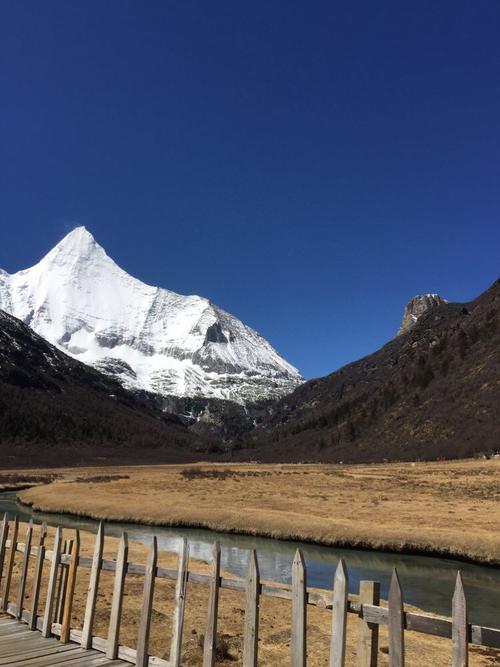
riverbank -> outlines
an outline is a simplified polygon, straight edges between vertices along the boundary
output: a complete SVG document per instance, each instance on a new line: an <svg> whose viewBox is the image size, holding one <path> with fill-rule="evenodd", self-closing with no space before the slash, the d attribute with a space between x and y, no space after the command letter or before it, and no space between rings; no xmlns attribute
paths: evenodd
<svg viewBox="0 0 500 667"><path fill-rule="evenodd" d="M312 542L327 545L446 556L494 565L500 565L500 538L497 528L500 522L500 461L495 460L347 466L337 465L291 465L211 464L129 467L62 469L51 483L20 491L18 498L38 511L69 513L90 518L148 524L202 527L214 530ZM52 471L37 471L41 476Z"/></svg>

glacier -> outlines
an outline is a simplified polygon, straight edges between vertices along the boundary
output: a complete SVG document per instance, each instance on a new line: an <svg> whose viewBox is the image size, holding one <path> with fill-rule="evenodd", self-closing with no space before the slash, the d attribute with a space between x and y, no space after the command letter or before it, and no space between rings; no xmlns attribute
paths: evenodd
<svg viewBox="0 0 500 667"><path fill-rule="evenodd" d="M242 404L282 396L292 391L304 381L297 369L290 364L258 333L235 317L201 296L183 296L166 289L148 285L129 275L112 260L85 227L78 227L72 231L33 267L10 274L0 269L0 308L29 325L33 330L65 353L114 377L129 389L142 390L164 396L197 397L223 399Z"/></svg>

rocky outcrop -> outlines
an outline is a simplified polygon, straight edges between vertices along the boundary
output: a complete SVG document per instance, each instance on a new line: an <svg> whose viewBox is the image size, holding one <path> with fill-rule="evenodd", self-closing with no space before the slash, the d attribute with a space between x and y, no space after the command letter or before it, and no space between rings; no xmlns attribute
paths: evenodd
<svg viewBox="0 0 500 667"><path fill-rule="evenodd" d="M397 334L400 335L407 332L414 327L419 318L430 309L447 303L447 301L438 294L426 294L415 296L410 302L405 305L402 322Z"/></svg>

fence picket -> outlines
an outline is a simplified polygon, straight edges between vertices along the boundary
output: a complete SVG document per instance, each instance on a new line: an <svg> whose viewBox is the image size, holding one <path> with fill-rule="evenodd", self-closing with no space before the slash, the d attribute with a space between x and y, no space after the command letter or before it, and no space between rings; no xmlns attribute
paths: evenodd
<svg viewBox="0 0 500 667"><path fill-rule="evenodd" d="M149 660L148 650L151 618L157 563L158 550L157 545L157 539L154 535L147 563L144 581L143 598L140 623L138 635L136 659L135 663L137 667L147 667Z"/></svg>
<svg viewBox="0 0 500 667"><path fill-rule="evenodd" d="M16 515L14 518L10 541L10 549L7 561L7 567L4 588L4 593L2 601L2 610L6 612L8 604L14 564L16 551L19 526L18 516Z"/></svg>
<svg viewBox="0 0 500 667"><path fill-rule="evenodd" d="M30 555L33 529L33 523L30 519L25 537L25 545L18 591L17 606L17 618L21 619L22 615L24 599Z"/></svg>
<svg viewBox="0 0 500 667"><path fill-rule="evenodd" d="M81 647L87 649L91 648L92 644L92 636L100 575L102 563L102 559L104 540L104 529L102 521L100 521L95 541L94 551L91 570L87 598L84 620L81 639Z"/></svg>
<svg viewBox="0 0 500 667"><path fill-rule="evenodd" d="M0 537L0 586L2 581L3 575L3 570L5 555L6 547L6 543L8 535L9 529L8 515L5 511L3 519L1 532Z"/></svg>
<svg viewBox="0 0 500 667"><path fill-rule="evenodd" d="M186 539L184 538L181 543L178 559L178 565L175 596L175 609L173 619L173 627L170 654L170 662L173 667L180 667L185 604L186 591L187 587L189 552L189 547Z"/></svg>
<svg viewBox="0 0 500 667"><path fill-rule="evenodd" d="M64 587L65 591L63 606L63 611L61 619L61 632L60 641L63 643L68 643L70 638L71 619L76 580L80 549L80 534L78 528L75 532L75 539L70 541L71 545L70 552L71 558L67 574L66 582Z"/></svg>
<svg viewBox="0 0 500 667"><path fill-rule="evenodd" d="M55 622L61 624L63 620L68 574L69 565L65 563L60 565L59 580L56 598L57 602L56 607ZM62 554L70 557L73 546L73 539L66 539L64 542L64 546Z"/></svg>
<svg viewBox="0 0 500 667"><path fill-rule="evenodd" d="M47 524L44 522L40 528L39 538L36 558L32 592L31 615L29 624L30 630L35 630L37 626L38 605L45 554L45 540L47 533Z"/></svg>
<svg viewBox="0 0 500 667"><path fill-rule="evenodd" d="M50 568L49 578L43 623L42 628L42 637L49 637L51 633L57 581L57 574L60 561L60 554L62 538L62 530L60 526L58 526L55 534L51 565Z"/></svg>
<svg viewBox="0 0 500 667"><path fill-rule="evenodd" d="M305 667L306 663L306 617L307 595L307 576L305 562L301 550L297 549L292 566L292 617L291 640L291 663L292 667Z"/></svg>
<svg viewBox="0 0 500 667"><path fill-rule="evenodd" d="M334 579L334 593L332 611L332 632L330 654L330 667L344 667L345 663L346 640L347 620L348 590L348 575L344 560L341 558L337 567Z"/></svg>
<svg viewBox="0 0 500 667"><path fill-rule="evenodd" d="M221 555L219 542L215 542L212 547L212 554L211 567L212 571L211 576L209 598L207 624L204 642L203 667L212 667L215 663L215 659L217 635L217 624L220 576L220 559Z"/></svg>
<svg viewBox="0 0 500 667"><path fill-rule="evenodd" d="M379 627L377 624L369 623L363 617L361 608L358 623L357 667L377 667L378 657L378 649ZM378 606L380 602L380 585L378 582L361 580L360 583L360 592L359 597L361 605L373 605Z"/></svg>
<svg viewBox="0 0 500 667"><path fill-rule="evenodd" d="M405 661L404 632L404 610L402 593L398 575L395 567L391 579L389 594L388 620L389 630L389 667L404 667Z"/></svg>
<svg viewBox="0 0 500 667"><path fill-rule="evenodd" d="M257 667L258 647L259 616L260 602L260 577L256 550L251 550L250 555L246 585L246 602L243 653L243 667Z"/></svg>
<svg viewBox="0 0 500 667"><path fill-rule="evenodd" d="M468 621L467 606L461 573L458 570L452 603L452 667L468 667Z"/></svg>
<svg viewBox="0 0 500 667"><path fill-rule="evenodd" d="M128 534L123 532L120 539L116 561L116 566L111 610L106 651L106 657L112 660L117 659L120 627L123 600L124 588L128 559Z"/></svg>

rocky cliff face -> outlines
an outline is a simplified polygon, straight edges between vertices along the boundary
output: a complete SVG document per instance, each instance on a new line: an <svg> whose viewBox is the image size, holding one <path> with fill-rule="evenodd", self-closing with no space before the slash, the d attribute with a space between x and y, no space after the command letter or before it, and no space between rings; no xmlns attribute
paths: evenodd
<svg viewBox="0 0 500 667"><path fill-rule="evenodd" d="M398 335L405 333L414 327L419 318L430 309L447 303L447 301L438 294L426 294L424 295L416 295L405 307L402 322L397 334Z"/></svg>
<svg viewBox="0 0 500 667"><path fill-rule="evenodd" d="M193 397L228 400L242 404L279 397L295 389L302 381L299 372L282 358L263 337L232 315L200 296L183 296L162 288L147 285L127 274L112 260L83 226L71 232L35 266L11 275L0 270L0 308L15 316L65 353L117 379L127 388L154 393L164 396Z"/></svg>

